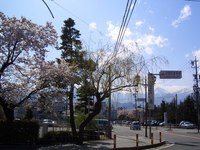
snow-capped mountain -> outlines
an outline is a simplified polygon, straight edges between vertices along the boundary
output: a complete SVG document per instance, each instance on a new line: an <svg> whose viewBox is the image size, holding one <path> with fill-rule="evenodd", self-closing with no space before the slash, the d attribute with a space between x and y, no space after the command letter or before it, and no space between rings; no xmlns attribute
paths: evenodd
<svg viewBox="0 0 200 150"><path fill-rule="evenodd" d="M173 100L177 95L177 101L179 102L184 100L187 96L192 94L193 91L192 90L187 88L179 90L175 92L171 92L167 91L164 89L160 88L156 88L155 91L154 95L155 97L155 104L158 105L160 104L162 100L167 101L165 102L169 102Z"/></svg>
<svg viewBox="0 0 200 150"><path fill-rule="evenodd" d="M155 105L160 105L160 104L162 101L163 100L167 102L171 102L172 100L176 98L176 94L177 96L177 102L183 101L187 96L192 94L193 93L192 89L187 88L179 90L175 92L170 92L164 89L159 87L160 88L155 88L154 93L154 101ZM120 107L128 109L132 109L135 108L135 98L133 94L134 93L126 92L120 92L113 96L112 101L115 107ZM143 94L138 97L143 98L144 98L144 94Z"/></svg>

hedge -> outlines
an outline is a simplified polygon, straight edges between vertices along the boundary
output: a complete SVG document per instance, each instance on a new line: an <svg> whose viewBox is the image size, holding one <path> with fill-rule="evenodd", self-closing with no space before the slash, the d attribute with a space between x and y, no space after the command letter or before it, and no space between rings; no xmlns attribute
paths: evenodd
<svg viewBox="0 0 200 150"><path fill-rule="evenodd" d="M39 134L39 125L37 122L31 121L15 121L13 122L0 122L0 144L34 144L37 142Z"/></svg>

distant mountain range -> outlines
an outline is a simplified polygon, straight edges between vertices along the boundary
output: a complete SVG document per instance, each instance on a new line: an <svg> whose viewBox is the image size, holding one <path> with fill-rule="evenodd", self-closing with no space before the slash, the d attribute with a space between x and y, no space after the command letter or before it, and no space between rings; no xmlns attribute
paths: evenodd
<svg viewBox="0 0 200 150"><path fill-rule="evenodd" d="M187 96L192 94L193 90L192 92L191 89L185 88L186 89L182 89L176 92L169 92L161 88L156 88L155 91L155 104L158 105L162 102L162 100L166 101L167 102L171 102L176 96L177 93L177 102L183 101Z"/></svg>
<svg viewBox="0 0 200 150"><path fill-rule="evenodd" d="M154 92L155 97L154 101L155 105L160 105L160 104L162 101L163 100L167 102L171 102L176 96L177 93L177 102L183 101L187 96L192 94L192 90L190 89L183 89L176 92L169 92L164 89L160 88L156 88ZM130 93L126 93L122 92L117 94L117 101L114 100L113 103L114 106L118 108L118 107L125 108L128 110L135 108L135 100L133 96L132 97L133 100L129 100L129 101L126 99L130 99ZM138 103L138 107L139 105L143 106L143 104L144 103L140 102ZM144 98L144 96L140 96L143 98Z"/></svg>

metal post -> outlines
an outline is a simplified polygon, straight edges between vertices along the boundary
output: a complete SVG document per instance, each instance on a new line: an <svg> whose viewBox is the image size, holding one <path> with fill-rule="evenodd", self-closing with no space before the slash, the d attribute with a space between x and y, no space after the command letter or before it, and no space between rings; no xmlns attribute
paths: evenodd
<svg viewBox="0 0 200 150"><path fill-rule="evenodd" d="M108 130L109 134L108 132L108 136L111 140L112 136L111 121L111 66L109 66L109 92L108 107L108 119L109 125Z"/></svg>
<svg viewBox="0 0 200 150"><path fill-rule="evenodd" d="M198 120L198 132L199 134L199 130L200 126L199 128L200 122L200 117L199 104L199 93L198 80L198 72L197 67L198 69L197 63L196 56L195 59L195 65L196 79L196 96L197 106Z"/></svg>
<svg viewBox="0 0 200 150"><path fill-rule="evenodd" d="M159 138L160 144L162 141L162 134L163 133L159 132Z"/></svg>
<svg viewBox="0 0 200 150"><path fill-rule="evenodd" d="M176 121L176 126L178 122L177 121L178 120L177 113L177 95L176 93L175 100L175 120L176 118L175 122Z"/></svg>
<svg viewBox="0 0 200 150"><path fill-rule="evenodd" d="M139 145L139 138L137 133L136 135L136 147L140 146Z"/></svg>
<svg viewBox="0 0 200 150"><path fill-rule="evenodd" d="M138 120L138 116L137 107L137 93L138 95L137 87L135 87L135 94L134 92L135 100L135 106L136 116L136 120Z"/></svg>
<svg viewBox="0 0 200 150"><path fill-rule="evenodd" d="M149 110L149 136L151 139L151 120L152 122L151 115L151 110Z"/></svg>
<svg viewBox="0 0 200 150"><path fill-rule="evenodd" d="M114 142L113 149L116 149L116 134L114 134Z"/></svg>
<svg viewBox="0 0 200 150"><path fill-rule="evenodd" d="M145 137L149 137L147 135L147 113L148 109L147 104L147 80L145 76L145 123L146 121L145 130Z"/></svg>
<svg viewBox="0 0 200 150"><path fill-rule="evenodd" d="M153 143L153 134L152 132L150 138L151 136L151 143L153 146L154 141Z"/></svg>

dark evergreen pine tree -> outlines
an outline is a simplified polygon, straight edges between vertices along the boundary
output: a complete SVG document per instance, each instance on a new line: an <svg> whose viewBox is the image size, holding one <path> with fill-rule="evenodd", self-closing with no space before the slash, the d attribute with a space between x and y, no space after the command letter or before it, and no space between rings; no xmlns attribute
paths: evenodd
<svg viewBox="0 0 200 150"><path fill-rule="evenodd" d="M87 104L85 103L91 104L91 96L94 95L94 87L92 87L89 78L88 78L95 69L96 65L92 59L87 59L86 56L86 52L82 50L82 43L80 39L80 32L74 27L75 23L73 19L69 18L69 19L64 21L64 28L63 26L62 30L61 41L62 39L61 45L58 50L62 50L61 57L61 58L65 60L69 65L74 67L74 70L73 70L76 81L71 81L70 85L69 86L69 90L67 94L69 98L70 119L70 123L73 135L77 136L76 126L75 124L73 100L74 96L74 84L78 83L80 85L81 83L82 87L78 90L79 102L80 100L82 104L85 104L80 107L80 109L85 109L85 113L89 112L86 112ZM79 138L80 142L78 143L82 143L83 138L83 134L84 128L79 128ZM86 126L86 124L83 125Z"/></svg>
<svg viewBox="0 0 200 150"><path fill-rule="evenodd" d="M73 19L70 18L64 21L64 27L62 27L62 31L61 40L62 40L61 45L58 50L62 50L61 54L61 58L62 58L67 62L68 62L70 66L76 66L76 69L74 69L74 72L78 79L79 70L83 65L83 61L84 51L80 51L82 50L82 43L80 39L80 32L74 27L75 25L75 23ZM77 82L75 81L71 81L71 83L69 86L69 100L70 118L70 123L73 135L76 136L77 132L76 131L76 127L74 117L73 101L74 95L74 84Z"/></svg>

